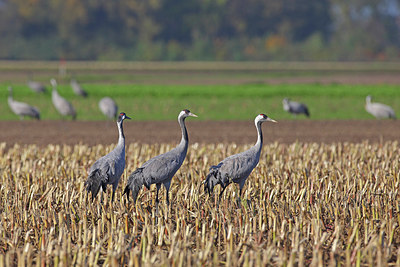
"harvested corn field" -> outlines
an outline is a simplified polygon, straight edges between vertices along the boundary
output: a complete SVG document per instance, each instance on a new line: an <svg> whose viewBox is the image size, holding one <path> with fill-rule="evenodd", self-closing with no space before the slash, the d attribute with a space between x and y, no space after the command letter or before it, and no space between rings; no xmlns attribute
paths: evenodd
<svg viewBox="0 0 400 267"><path fill-rule="evenodd" d="M211 197L205 194L202 183L210 166L230 155L247 149L249 145L221 144L191 145L182 167L172 180L170 195L171 207L166 207L165 190L161 189L159 215L155 209L155 185L149 190L141 189L136 207L122 195L128 175L148 159L173 148L176 144L130 144L127 148L127 165L116 194L116 200L111 204L111 186L107 191L102 205L98 196L92 204L84 188L88 169L98 157L112 150L113 146L59 145L15 145L8 148L4 142L0 147L0 265L52 265L56 266L87 265L172 265L176 266L205 265L296 265L300 266L338 264L355 265L396 264L400 250L400 208L399 197L400 175L400 151L398 142L317 144L316 143L268 144L264 146L259 163L246 182L241 200L237 202L238 188L236 184L228 186L218 206L219 186Z"/></svg>

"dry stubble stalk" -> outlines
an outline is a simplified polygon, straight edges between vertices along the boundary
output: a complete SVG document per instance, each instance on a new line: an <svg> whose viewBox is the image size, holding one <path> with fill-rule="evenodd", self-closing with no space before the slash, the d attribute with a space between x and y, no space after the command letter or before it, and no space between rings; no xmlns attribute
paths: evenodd
<svg viewBox="0 0 400 267"><path fill-rule="evenodd" d="M91 204L82 185L87 176L87 170L99 156L111 150L111 146L64 146L52 145L42 148L35 146L14 146L7 150L5 144L0 144L0 252L0 265L10 266L16 264L69 266L73 264L148 265L204 265L257 265L269 263L306 266L310 264L318 265L395 263L400 250L400 231L399 178L400 150L397 142L375 144L365 143L309 144L295 143L291 145L271 144L265 146L258 166L247 181L241 207L237 206L236 198L238 191L236 184L229 186L217 210L216 199L205 194L201 183L210 164L215 164L228 155L244 150L249 146L225 145L191 145L185 163L173 180L170 192L171 204L170 210L165 204L165 192L162 188L160 209L157 217L154 208L155 189L141 191L136 208L122 197L122 189L126 182L128 174L146 160L171 148L171 144L150 145L130 144L127 149L127 170L122 177L114 204L110 204L110 189L105 195L105 203L102 207L98 200ZM220 192L217 186L215 197Z"/></svg>

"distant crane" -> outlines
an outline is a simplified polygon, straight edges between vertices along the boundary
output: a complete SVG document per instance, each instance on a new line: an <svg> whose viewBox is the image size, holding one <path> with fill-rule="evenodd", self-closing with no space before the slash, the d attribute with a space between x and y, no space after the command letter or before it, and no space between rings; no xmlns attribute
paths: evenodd
<svg viewBox="0 0 400 267"><path fill-rule="evenodd" d="M27 83L28 87L33 91L37 93L45 93L47 90L45 86L41 83L36 81L29 80Z"/></svg>
<svg viewBox="0 0 400 267"><path fill-rule="evenodd" d="M126 119L132 119L122 112L118 115L117 125L119 133L119 137L117 146L111 152L97 160L90 168L89 175L85 184L86 190L92 193L92 202L97 195L101 187L103 192L107 191L106 190L106 186L110 184L112 185L112 201L114 200L115 192L125 167L125 138L123 128L123 121Z"/></svg>
<svg viewBox="0 0 400 267"><path fill-rule="evenodd" d="M388 118L396 119L396 116L394 111L390 106L380 103L373 103L371 102L372 98L369 94L366 98L366 103L365 108L367 112L371 114L375 117L379 119Z"/></svg>
<svg viewBox="0 0 400 267"><path fill-rule="evenodd" d="M310 115L308 109L308 108L305 104L293 101L292 101L288 98L284 98L282 102L283 106L283 109L288 112L296 115L299 114L305 114L308 118Z"/></svg>
<svg viewBox="0 0 400 267"><path fill-rule="evenodd" d="M59 113L63 116L71 116L74 121L76 118L76 112L74 108L71 103L61 96L59 94L57 90L57 83L55 79L51 79L51 83L53 88L52 93L52 100L53 104Z"/></svg>
<svg viewBox="0 0 400 267"><path fill-rule="evenodd" d="M86 98L88 95L87 93L75 79L72 79L70 83L71 87L72 87L73 91L76 95L81 96Z"/></svg>
<svg viewBox="0 0 400 267"><path fill-rule="evenodd" d="M221 184L222 190L219 195L219 199L220 201L224 191L229 184L233 182L239 184L240 191L239 195L239 199L246 180L252 171L258 164L263 142L263 137L261 125L265 121L277 122L264 114L259 114L255 119L255 125L257 130L258 136L256 144L248 150L228 157L215 166L211 166L208 174L204 183L205 191L211 195L213 189L217 184Z"/></svg>
<svg viewBox="0 0 400 267"><path fill-rule="evenodd" d="M98 104L100 109L104 115L105 115L110 119L114 119L116 116L118 111L118 107L114 100L109 97L105 97L101 99Z"/></svg>
<svg viewBox="0 0 400 267"><path fill-rule="evenodd" d="M185 109L179 113L178 120L182 132L182 136L180 144L170 151L153 158L144 163L141 167L136 169L133 173L130 174L127 185L124 191L124 195L126 192L128 200L130 191L132 191L133 200L136 201L138 194L143 185L148 189L150 189L150 185L155 184L157 189L156 200L157 211L159 201L158 196L159 190L163 184L166 190L166 201L169 206L169 198L168 194L172 178L181 166L186 156L188 147L188 135L184 120L189 116L196 117L198 116Z"/></svg>
<svg viewBox="0 0 400 267"><path fill-rule="evenodd" d="M20 116L20 119L23 119L24 116L26 116L34 118L38 120L40 120L40 113L38 109L26 103L15 101L13 98L13 94L12 90L13 90L11 86L8 87L9 93L8 100L8 104L10 108L16 115Z"/></svg>

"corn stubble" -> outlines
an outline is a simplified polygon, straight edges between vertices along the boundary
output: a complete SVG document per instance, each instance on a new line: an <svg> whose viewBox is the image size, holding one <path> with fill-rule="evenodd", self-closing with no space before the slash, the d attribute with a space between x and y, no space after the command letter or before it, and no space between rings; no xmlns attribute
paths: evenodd
<svg viewBox="0 0 400 267"><path fill-rule="evenodd" d="M111 146L64 146L52 145L42 148L33 145L21 147L17 145L6 150L6 144L0 144L0 204L0 266L51 265L57 266L84 265L184 265L258 265L273 264L307 266L344 264L349 265L396 264L400 254L399 147L397 142L371 144L366 142L358 144L301 144L284 145L276 143L264 146L259 164L246 182L240 207L237 202L238 192L237 185L229 185L221 202L217 205L219 185L211 198L205 194L202 183L209 167L227 156L244 150L249 146L225 145L191 145L185 162L172 181L170 193L171 207L165 205L165 189L161 190L160 214L155 214L155 188L141 190L136 207L121 195L128 175L143 162L172 148L173 144L150 145L130 144L127 149L127 165L116 193L116 201L111 205L111 187L104 196L104 205L99 204L99 196L92 204L84 189L87 170L99 156L111 150Z"/></svg>

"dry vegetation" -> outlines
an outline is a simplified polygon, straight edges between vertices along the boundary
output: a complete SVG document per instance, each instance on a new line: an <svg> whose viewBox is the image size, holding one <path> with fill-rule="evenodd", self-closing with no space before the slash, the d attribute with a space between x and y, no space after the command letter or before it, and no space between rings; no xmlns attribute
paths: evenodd
<svg viewBox="0 0 400 267"><path fill-rule="evenodd" d="M355 264L359 265L394 264L400 259L400 205L399 201L400 153L398 142L371 144L366 142L359 144L274 144L265 146L259 164L246 183L241 205L237 205L237 186L229 186L218 209L216 199L205 195L201 183L209 166L218 162L226 156L243 150L247 146L225 145L191 145L184 165L173 179L170 194L172 204L169 211L165 204L165 189L162 193L159 217L156 221L154 204L155 190L142 190L136 207L121 196L128 174L150 157L170 149L172 145L148 145L130 144L127 150L127 167L117 191L115 204L110 203L110 187L105 197L105 204L91 203L83 187L88 169L95 159L109 151L112 146L49 146L42 148L35 146L15 146L7 150L4 143L0 148L0 265L52 265L56 266L85 265L212 265L264 265L268 263L283 265ZM218 186L215 195L220 192Z"/></svg>

